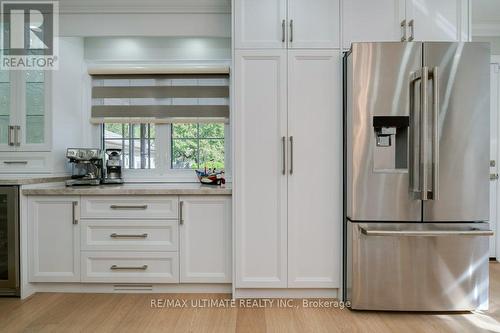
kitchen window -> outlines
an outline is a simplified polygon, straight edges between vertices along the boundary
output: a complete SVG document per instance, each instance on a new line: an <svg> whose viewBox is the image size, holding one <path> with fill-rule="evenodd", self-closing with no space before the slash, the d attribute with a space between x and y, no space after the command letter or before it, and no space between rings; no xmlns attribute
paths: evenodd
<svg viewBox="0 0 500 333"><path fill-rule="evenodd" d="M155 160L156 159L155 148L156 129L154 124L126 124L108 123L103 126L103 149L121 149L122 153L123 165L125 169L154 169L156 165Z"/></svg>
<svg viewBox="0 0 500 333"><path fill-rule="evenodd" d="M209 168L224 169L224 124L201 124L172 124L171 129L171 169L188 169Z"/></svg>
<svg viewBox="0 0 500 333"><path fill-rule="evenodd" d="M187 175L194 177L193 169L204 168L226 169L227 138L229 130L229 78L227 74L185 74L105 75L91 74L93 78L91 119L93 123L100 124L102 132L101 140L103 149L120 148L122 152L124 169L132 171L134 176L166 176Z"/></svg>

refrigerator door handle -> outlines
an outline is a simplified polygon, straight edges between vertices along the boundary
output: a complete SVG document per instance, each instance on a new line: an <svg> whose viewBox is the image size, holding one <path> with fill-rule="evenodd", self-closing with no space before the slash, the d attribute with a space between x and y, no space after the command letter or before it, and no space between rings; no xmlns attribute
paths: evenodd
<svg viewBox="0 0 500 333"><path fill-rule="evenodd" d="M406 237L417 236L433 237L440 236L491 236L495 233L491 230L481 230L477 229L463 230L371 230L359 227L362 234L368 236L402 236Z"/></svg>
<svg viewBox="0 0 500 333"><path fill-rule="evenodd" d="M416 116L415 113L415 102L416 84L420 79L420 72L411 72L409 80L409 114L410 118L409 137L409 183L410 193L418 194L421 190L419 188L415 188L415 163L419 159L415 157L415 122L414 120Z"/></svg>
<svg viewBox="0 0 500 333"><path fill-rule="evenodd" d="M431 78L433 81L433 115L432 150L432 189L431 196L432 200L438 200L439 196L439 128L438 124L439 116L439 74L438 67L434 67L431 71Z"/></svg>
<svg viewBox="0 0 500 333"><path fill-rule="evenodd" d="M420 130L419 141L420 145L419 154L420 162L419 160L420 186L421 191L420 194L420 200L425 201L429 199L428 192L428 163L427 158L428 154L427 150L429 145L428 140L428 91L429 69L425 65L421 70L421 84L420 105L421 109L420 116Z"/></svg>

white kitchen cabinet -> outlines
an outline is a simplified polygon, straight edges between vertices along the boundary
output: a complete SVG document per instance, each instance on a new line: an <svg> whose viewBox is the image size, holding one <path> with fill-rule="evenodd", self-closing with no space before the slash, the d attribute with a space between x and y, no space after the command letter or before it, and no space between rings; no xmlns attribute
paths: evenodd
<svg viewBox="0 0 500 333"><path fill-rule="evenodd" d="M340 44L340 7L339 0L288 0L288 42L289 48L339 48Z"/></svg>
<svg viewBox="0 0 500 333"><path fill-rule="evenodd" d="M29 282L80 282L80 240L79 209L79 197L70 196L52 197L35 197L28 198L28 208L29 266Z"/></svg>
<svg viewBox="0 0 500 333"><path fill-rule="evenodd" d="M236 51L235 86L235 110L233 118L235 129L235 171L233 192L235 215L235 260L236 288L338 288L340 272L340 222L342 217L341 200L341 145L342 141L340 51L328 50L289 50L285 53L276 50Z"/></svg>
<svg viewBox="0 0 500 333"><path fill-rule="evenodd" d="M469 25L469 0L382 0L378 1L364 0L343 1L342 8L343 36L343 48L348 49L353 42L398 41L468 41L470 36Z"/></svg>
<svg viewBox="0 0 500 333"><path fill-rule="evenodd" d="M52 128L51 123L51 75L50 71L0 71L0 151L7 152L46 152L50 151L51 147Z"/></svg>
<svg viewBox="0 0 500 333"><path fill-rule="evenodd" d="M232 283L232 273L231 255L232 251L231 242L232 237L231 228L231 198L224 196L186 196L180 198L180 222L179 226L180 232L180 283Z"/></svg>
<svg viewBox="0 0 500 333"><path fill-rule="evenodd" d="M178 196L86 196L82 198L82 209L81 207L82 218L108 218L117 219L121 218L126 219L177 219L178 215Z"/></svg>
<svg viewBox="0 0 500 333"><path fill-rule="evenodd" d="M403 28L401 24L405 19L405 0L380 0L376 1L368 0L344 0L342 5L343 39L343 47L348 50L352 42L387 41L400 41L403 34Z"/></svg>
<svg viewBox="0 0 500 333"><path fill-rule="evenodd" d="M329 50L295 50L288 53L288 132L290 149L288 174L288 288L340 288L340 226L342 207L342 170L341 166L342 144L341 89L340 82L341 56L339 51Z"/></svg>
<svg viewBox="0 0 500 333"><path fill-rule="evenodd" d="M340 5L339 0L317 0L313 2L306 0L235 0L234 5L235 49L288 48L338 48L340 44Z"/></svg>
<svg viewBox="0 0 500 333"><path fill-rule="evenodd" d="M81 254L81 262L82 282L107 283L179 283L179 265L177 252L109 252L83 251Z"/></svg>
<svg viewBox="0 0 500 333"><path fill-rule="evenodd" d="M236 288L282 288L287 286L287 204L285 147L287 134L286 80L287 70L286 50L237 50L235 56L235 86L234 90L235 108L233 115L234 137L234 171L235 187L233 191L235 215L235 282Z"/></svg>
<svg viewBox="0 0 500 333"><path fill-rule="evenodd" d="M286 0L234 0L234 7L235 35L235 48L281 48L286 47Z"/></svg>
<svg viewBox="0 0 500 333"><path fill-rule="evenodd" d="M468 0L406 0L406 15L409 26L408 34L418 41L468 41L469 9Z"/></svg>

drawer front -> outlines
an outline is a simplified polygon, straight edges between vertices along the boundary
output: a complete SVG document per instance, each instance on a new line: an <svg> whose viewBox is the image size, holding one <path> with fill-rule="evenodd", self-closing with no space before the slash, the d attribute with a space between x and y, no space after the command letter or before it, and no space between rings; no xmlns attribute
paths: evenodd
<svg viewBox="0 0 500 333"><path fill-rule="evenodd" d="M81 250L136 251L178 251L178 221L169 220L82 220L81 225Z"/></svg>
<svg viewBox="0 0 500 333"><path fill-rule="evenodd" d="M0 155L0 173L46 173L50 172L51 166L51 159L50 154L42 153L10 153L7 155L4 154Z"/></svg>
<svg viewBox="0 0 500 333"><path fill-rule="evenodd" d="M81 282L123 283L179 283L179 270L178 253L174 252L131 252L127 253L121 252L89 252L85 251L81 253Z"/></svg>
<svg viewBox="0 0 500 333"><path fill-rule="evenodd" d="M81 214L82 218L109 218L152 219L178 219L178 196L83 196L81 202Z"/></svg>

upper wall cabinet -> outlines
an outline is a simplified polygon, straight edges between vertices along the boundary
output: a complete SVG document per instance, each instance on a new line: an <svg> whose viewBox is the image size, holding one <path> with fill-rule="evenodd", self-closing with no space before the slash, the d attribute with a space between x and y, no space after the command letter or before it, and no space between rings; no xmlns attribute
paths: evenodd
<svg viewBox="0 0 500 333"><path fill-rule="evenodd" d="M347 50L352 42L375 41L400 41L403 34L402 30L401 23L405 18L405 0L380 0L376 1L364 0L349 0L343 2L343 34L344 40L343 45Z"/></svg>
<svg viewBox="0 0 500 333"><path fill-rule="evenodd" d="M317 0L313 2L305 0L235 0L234 8L235 30L235 45L236 49L263 48L338 48L340 44L339 40L340 18L340 9L339 0Z"/></svg>
<svg viewBox="0 0 500 333"><path fill-rule="evenodd" d="M0 151L36 151L41 152L50 150L51 127L50 112L50 73L47 71L28 71L0 71Z"/></svg>
<svg viewBox="0 0 500 333"><path fill-rule="evenodd" d="M406 0L406 13L408 28L408 38L413 38L418 41L469 41L469 0Z"/></svg>
<svg viewBox="0 0 500 333"><path fill-rule="evenodd" d="M389 41L469 41L469 0L381 0L376 2L368 0L350 0L343 2L343 47L347 49L352 42Z"/></svg>

